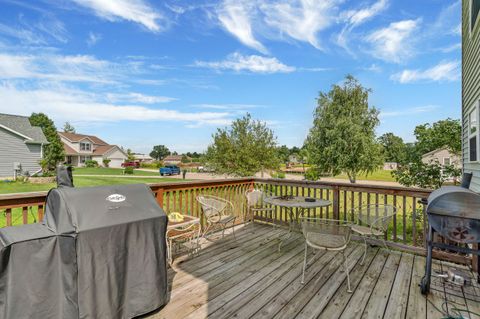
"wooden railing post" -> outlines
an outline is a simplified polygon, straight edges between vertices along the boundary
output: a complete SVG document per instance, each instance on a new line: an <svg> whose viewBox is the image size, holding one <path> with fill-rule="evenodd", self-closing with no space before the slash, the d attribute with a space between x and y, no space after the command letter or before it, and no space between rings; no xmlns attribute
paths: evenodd
<svg viewBox="0 0 480 319"><path fill-rule="evenodd" d="M157 202L159 205L159 206L163 208L163 202L164 202L163 200L164 190L163 188L159 188L157 192L157 194L156 198Z"/></svg>
<svg viewBox="0 0 480 319"><path fill-rule="evenodd" d="M333 219L335 219L339 220L340 202L339 197L340 199L340 190L338 186L335 186L333 189Z"/></svg>

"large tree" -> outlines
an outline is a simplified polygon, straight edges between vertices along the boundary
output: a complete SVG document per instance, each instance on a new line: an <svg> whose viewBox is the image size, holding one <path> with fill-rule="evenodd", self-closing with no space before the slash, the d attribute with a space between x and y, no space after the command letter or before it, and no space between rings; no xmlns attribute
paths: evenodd
<svg viewBox="0 0 480 319"><path fill-rule="evenodd" d="M205 155L205 159L208 166L214 168L216 172L238 176L251 176L258 172L268 169L274 169L278 168L278 155L276 147L276 138L272 130L268 128L264 122L252 119L250 114L248 114L240 119L234 120L230 128L220 129L213 135L213 143L209 146Z"/></svg>
<svg viewBox="0 0 480 319"><path fill-rule="evenodd" d="M74 127L67 121L67 123L66 121L63 128L63 132L70 133L76 133L76 131Z"/></svg>
<svg viewBox="0 0 480 319"><path fill-rule="evenodd" d="M65 160L65 155L64 148L53 121L49 117L43 113L33 113L29 118L31 125L41 127L44 134L49 144L45 145L44 148L43 159L41 164L43 169L48 171L52 171L56 169L57 164Z"/></svg>
<svg viewBox="0 0 480 319"><path fill-rule="evenodd" d="M158 161L162 160L164 158L169 155L170 155L170 150L164 145L155 145L149 155L154 159Z"/></svg>
<svg viewBox="0 0 480 319"><path fill-rule="evenodd" d="M402 138L391 133L385 133L378 139L383 148L384 159L389 162L405 163L407 160L407 148Z"/></svg>
<svg viewBox="0 0 480 319"><path fill-rule="evenodd" d="M310 157L309 161L319 173L335 175L343 172L347 174L351 182L355 184L358 173L370 173L379 168L383 162L381 151L381 146L377 141L375 135L375 128L379 125L378 110L368 105L368 97L371 90L364 88L353 76L348 75L342 85L334 84L328 93L320 92L318 100L318 105L314 113L314 120L305 143Z"/></svg>
<svg viewBox="0 0 480 319"><path fill-rule="evenodd" d="M417 141L416 144L416 153L419 158L424 154L436 149L446 146L449 150L457 155L461 153L461 132L462 130L460 120L456 120L449 118L447 119L438 121L432 124L427 124L419 125L415 128L414 133Z"/></svg>

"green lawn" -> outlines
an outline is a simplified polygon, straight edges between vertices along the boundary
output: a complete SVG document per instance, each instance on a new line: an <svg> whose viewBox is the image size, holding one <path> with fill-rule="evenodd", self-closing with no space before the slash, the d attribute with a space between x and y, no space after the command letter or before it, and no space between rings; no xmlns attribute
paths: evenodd
<svg viewBox="0 0 480 319"><path fill-rule="evenodd" d="M177 182L184 181L180 179L166 178L139 178L117 177L111 177L107 176L103 177L91 176L92 177L84 176L74 177L74 183L76 187L100 186L107 185L122 184L145 183L154 183ZM56 186L55 183L43 184L37 184L14 182L6 182L0 181L0 194L28 192L42 191L46 191Z"/></svg>
<svg viewBox="0 0 480 319"><path fill-rule="evenodd" d="M362 180L381 181L389 181L394 182L395 180L391 174L392 171L382 170L378 170L368 175L362 174L358 176L357 175L357 180ZM341 174L334 177L332 178L341 179L348 179L348 176L345 174Z"/></svg>
<svg viewBox="0 0 480 319"><path fill-rule="evenodd" d="M123 175L123 171L125 171L121 168L107 168L103 167L93 168L79 167L75 167L73 171L74 176L75 175ZM159 176L159 171L154 172L142 171L135 169L133 175L138 176Z"/></svg>

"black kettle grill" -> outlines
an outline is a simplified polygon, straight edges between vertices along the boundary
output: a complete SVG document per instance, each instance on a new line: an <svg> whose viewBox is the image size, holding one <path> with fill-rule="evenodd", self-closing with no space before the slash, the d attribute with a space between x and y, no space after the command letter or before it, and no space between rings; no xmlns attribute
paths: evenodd
<svg viewBox="0 0 480 319"><path fill-rule="evenodd" d="M432 251L434 247L468 254L480 255L480 250L470 248L471 244L475 244L480 243L480 195L466 188L454 186L447 186L436 190L430 194L428 198L426 211L428 219L429 228L427 242L427 247L426 270L420 285L422 294L427 295L430 289L430 281L432 270ZM438 242L434 242L434 233L436 232L447 239L459 245L452 245Z"/></svg>

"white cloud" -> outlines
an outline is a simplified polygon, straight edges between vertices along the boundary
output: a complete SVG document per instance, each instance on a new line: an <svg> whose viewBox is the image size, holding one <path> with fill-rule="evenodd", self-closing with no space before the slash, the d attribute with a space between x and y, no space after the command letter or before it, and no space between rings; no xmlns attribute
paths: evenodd
<svg viewBox="0 0 480 319"><path fill-rule="evenodd" d="M435 110L438 109L438 105L427 105L425 106L424 106L409 108L398 111L386 111L388 112L381 111L379 115L380 118L398 117L417 114L430 112Z"/></svg>
<svg viewBox="0 0 480 319"><path fill-rule="evenodd" d="M110 62L97 59L91 56L83 55L66 56L46 54L44 55L17 55L5 53L0 53L0 79L48 80L53 81L86 82L109 83L113 82L111 78L112 77L111 70L113 66Z"/></svg>
<svg viewBox="0 0 480 319"><path fill-rule="evenodd" d="M387 8L388 4L388 0L379 0L369 7L362 8L362 9L346 11L343 15L346 20L351 27L357 26L369 20Z"/></svg>
<svg viewBox="0 0 480 319"><path fill-rule="evenodd" d="M47 43L45 39L41 36L31 30L23 28L17 27L13 27L0 23L0 34L9 37L17 39L24 44L33 45L43 45Z"/></svg>
<svg viewBox="0 0 480 319"><path fill-rule="evenodd" d="M319 0L297 0L295 1L261 1L260 8L265 17L265 21L267 25L277 30L281 35L285 35L295 40L309 43L317 49L323 49L317 34L331 25L334 19L333 9L335 8L335 1L329 0L317 1Z"/></svg>
<svg viewBox="0 0 480 319"><path fill-rule="evenodd" d="M98 16L109 21L116 21L121 19L141 24L142 25L149 30L153 32L159 32L165 29L168 22L162 14L147 4L142 0L72 0L78 4L78 5L92 9L95 13Z"/></svg>
<svg viewBox="0 0 480 319"><path fill-rule="evenodd" d="M372 54L378 58L391 62L400 63L414 55L413 48L413 36L414 32L418 27L421 21L419 18L415 20L404 20L397 22L391 23L388 27L375 31L366 37L367 42L371 43L372 49Z"/></svg>
<svg viewBox="0 0 480 319"><path fill-rule="evenodd" d="M444 53L448 53L453 51L460 50L462 46L463 45L460 42L446 47L441 48L438 50Z"/></svg>
<svg viewBox="0 0 480 319"><path fill-rule="evenodd" d="M102 39L102 35L97 33L89 32L88 38L87 38L86 42L89 47L93 46L94 45L99 41Z"/></svg>
<svg viewBox="0 0 480 319"><path fill-rule="evenodd" d="M359 9L351 10L346 11L341 14L341 18L345 23L345 25L340 32L336 37L336 42L339 46L343 48L349 53L354 56L355 56L354 52L350 49L350 45L352 41L351 33L355 28L368 21L385 10L388 6L388 0L378 0L370 6Z"/></svg>
<svg viewBox="0 0 480 319"><path fill-rule="evenodd" d="M247 104L196 104L192 106L209 109L224 110L236 110L251 109L264 107L263 105Z"/></svg>
<svg viewBox="0 0 480 319"><path fill-rule="evenodd" d="M139 93L133 92L125 93L121 94L117 93L106 93L106 100L110 102L133 103L149 104L166 103L178 100L175 98L163 96L156 96L146 95Z"/></svg>
<svg viewBox="0 0 480 319"><path fill-rule="evenodd" d="M101 102L101 97L83 91L63 89L20 89L9 83L0 85L0 96L2 96L2 103L0 106L0 112L10 113L13 108L16 114L28 115L34 112L43 112L52 116L55 121L96 122L141 121L176 121L199 125L225 125L231 122L230 113L226 112L200 112L196 113L186 112L181 112L174 110L167 109L149 108L137 105L119 105Z"/></svg>
<svg viewBox="0 0 480 319"><path fill-rule="evenodd" d="M391 76L391 79L397 81L401 83L409 83L423 81L429 82L434 81L455 81L459 79L461 74L460 65L460 61L444 61L428 69L422 70L417 69L413 70L405 70L399 73L397 73Z"/></svg>
<svg viewBox="0 0 480 319"><path fill-rule="evenodd" d="M250 9L246 4L239 1L231 0L226 0L218 10L218 18L225 29L236 37L244 44L257 50L262 53L267 53L267 49L257 40L255 38L253 34L250 18Z"/></svg>
<svg viewBox="0 0 480 319"><path fill-rule="evenodd" d="M224 61L212 62L196 61L195 66L204 67L220 70L248 71L255 73L287 73L295 71L295 67L289 66L282 63L277 59L273 57L266 57L255 55L246 56L239 53L232 53Z"/></svg>

